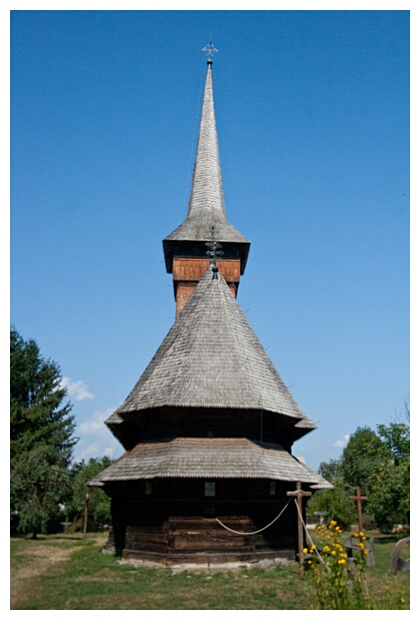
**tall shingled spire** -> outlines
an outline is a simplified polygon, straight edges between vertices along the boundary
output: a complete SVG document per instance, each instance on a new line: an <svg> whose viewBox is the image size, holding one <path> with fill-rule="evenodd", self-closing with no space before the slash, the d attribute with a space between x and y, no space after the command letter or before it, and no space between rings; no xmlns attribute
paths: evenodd
<svg viewBox="0 0 420 620"><path fill-rule="evenodd" d="M215 220L222 220L226 219L222 179L220 164L213 96L212 75L212 61L208 61L208 65L198 143L189 204L188 211L188 218L197 218L201 220L203 226L207 226Z"/></svg>
<svg viewBox="0 0 420 620"><path fill-rule="evenodd" d="M187 216L181 225L163 241L166 266L168 272L173 273L175 298L177 302L177 315L207 268L205 243L213 239L223 244L224 254L223 262L220 266L225 278L235 295L239 284L240 275L244 273L250 245L249 241L227 220L224 199L214 104L211 57L216 50L211 42L203 51L208 52L207 72L198 141Z"/></svg>

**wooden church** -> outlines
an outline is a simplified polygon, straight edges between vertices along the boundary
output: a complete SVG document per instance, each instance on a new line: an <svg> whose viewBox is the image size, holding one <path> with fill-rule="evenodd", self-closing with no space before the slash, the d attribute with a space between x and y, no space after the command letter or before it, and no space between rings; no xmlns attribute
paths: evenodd
<svg viewBox="0 0 420 620"><path fill-rule="evenodd" d="M121 554L125 560L165 566L187 565L222 566L273 561L295 560L298 551L297 508L288 493L295 490L297 484L305 491L331 487L329 483L290 454L293 443L316 427L295 402L249 324L236 300L240 277L245 271L250 244L226 219L213 98L211 55L214 49L209 43L205 90L187 219L163 241L167 272L172 273L176 306L176 321L128 397L105 423L127 451L124 455L89 483L103 489L111 498L112 525L106 549Z"/></svg>

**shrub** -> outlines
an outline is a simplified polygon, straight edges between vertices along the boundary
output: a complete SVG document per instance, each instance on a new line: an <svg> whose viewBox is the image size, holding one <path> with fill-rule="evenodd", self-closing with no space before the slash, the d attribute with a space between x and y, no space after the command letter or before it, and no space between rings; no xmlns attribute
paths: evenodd
<svg viewBox="0 0 420 620"><path fill-rule="evenodd" d="M368 553L366 546L366 537L363 531L353 535L358 541L359 552L356 551L355 557L349 559L341 541L342 531L335 520L331 520L329 526L318 526L317 529L320 539L319 547L313 543L309 548L302 549L306 556L306 564L311 576L316 595L318 609L327 610L344 610L405 609L404 597L399 593L393 594L388 587L385 599L372 594L369 590L366 574L366 560Z"/></svg>

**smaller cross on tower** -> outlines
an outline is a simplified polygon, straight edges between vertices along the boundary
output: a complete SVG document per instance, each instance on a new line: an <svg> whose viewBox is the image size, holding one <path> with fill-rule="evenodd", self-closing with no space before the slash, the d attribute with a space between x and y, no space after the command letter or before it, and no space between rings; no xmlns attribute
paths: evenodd
<svg viewBox="0 0 420 620"><path fill-rule="evenodd" d="M206 253L207 256L209 256L212 267L213 275L213 279L217 279L217 275L218 269L216 265L216 260L221 257L225 253L221 249L222 245L215 240L214 235L214 227L212 227L212 241L208 241L205 245L210 249Z"/></svg>

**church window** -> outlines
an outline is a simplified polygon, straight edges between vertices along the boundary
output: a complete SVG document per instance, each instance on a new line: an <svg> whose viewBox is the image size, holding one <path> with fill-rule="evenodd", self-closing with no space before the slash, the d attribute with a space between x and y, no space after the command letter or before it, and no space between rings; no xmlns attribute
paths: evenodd
<svg viewBox="0 0 420 620"><path fill-rule="evenodd" d="M206 481L204 487L204 496L207 497L214 497L216 493L215 482L212 482Z"/></svg>

